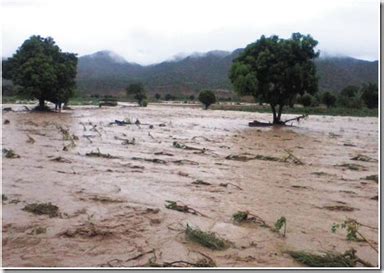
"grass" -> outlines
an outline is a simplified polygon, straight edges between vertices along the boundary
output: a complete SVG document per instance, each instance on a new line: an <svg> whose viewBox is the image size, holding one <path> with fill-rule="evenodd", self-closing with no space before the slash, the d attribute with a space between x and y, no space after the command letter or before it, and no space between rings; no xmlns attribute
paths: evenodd
<svg viewBox="0 0 384 273"><path fill-rule="evenodd" d="M203 246L204 246L213 250L222 250L226 249L230 246L229 245L227 241L219 237L214 233L210 232L205 232L197 228L195 229L187 225L186 232L185 230L188 239L192 241L196 242Z"/></svg>
<svg viewBox="0 0 384 273"><path fill-rule="evenodd" d="M378 117L378 109L373 109L363 108L357 109L353 108L337 107L326 108L320 107L302 107L290 108L288 107L283 109L283 114L299 114L318 115L341 116L367 117ZM211 109L216 110L242 111L249 112L272 113L270 107L265 105L261 106L257 104L239 105L216 104L211 106Z"/></svg>

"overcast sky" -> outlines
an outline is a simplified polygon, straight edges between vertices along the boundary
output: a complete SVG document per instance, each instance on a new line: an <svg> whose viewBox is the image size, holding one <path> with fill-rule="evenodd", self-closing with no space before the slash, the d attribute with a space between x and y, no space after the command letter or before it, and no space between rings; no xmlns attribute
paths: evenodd
<svg viewBox="0 0 384 273"><path fill-rule="evenodd" d="M274 0L112 0L1 0L2 38L2 53L5 58L12 55L25 39L32 35L51 36L64 51L74 52L80 55L89 54L101 50L111 50L122 56L128 61L143 64L157 63L183 53L204 52L212 50L234 50L255 41L263 34L267 36L274 34L287 38L293 31L311 35L319 42L318 49L329 54L340 54L368 60L378 60L379 26L379 1L375 0Z"/></svg>

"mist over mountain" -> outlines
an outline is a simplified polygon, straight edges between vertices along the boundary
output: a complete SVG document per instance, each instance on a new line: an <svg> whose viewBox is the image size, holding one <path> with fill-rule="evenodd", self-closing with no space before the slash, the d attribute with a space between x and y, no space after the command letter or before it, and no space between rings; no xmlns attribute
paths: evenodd
<svg viewBox="0 0 384 273"><path fill-rule="evenodd" d="M231 52L215 50L204 53L194 53L186 56L178 55L173 59L156 64L145 66L130 62L117 54L110 51L100 51L93 54L80 57L78 67L77 84L81 94L96 94L103 95L107 94L118 95L124 94L126 86L132 82L141 81L150 94L158 93L163 94L169 93L178 96L194 94L203 89L228 90L229 93L233 88L228 78L228 73L234 58L236 58L243 49L238 49ZM366 82L378 83L378 61L371 62L352 58L327 55L316 60L317 72L320 78L319 85L320 91L328 90L334 92L338 92L343 88L349 85L360 85Z"/></svg>

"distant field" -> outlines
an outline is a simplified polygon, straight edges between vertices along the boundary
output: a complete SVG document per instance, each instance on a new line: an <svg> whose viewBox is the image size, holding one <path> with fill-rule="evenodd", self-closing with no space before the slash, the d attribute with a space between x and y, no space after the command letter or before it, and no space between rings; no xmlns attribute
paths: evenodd
<svg viewBox="0 0 384 273"><path fill-rule="evenodd" d="M378 109L371 109L365 108L357 109L353 108L335 107L330 108L320 107L307 107L297 106L294 108L284 108L283 114L300 114L319 115L342 116L367 117L378 117ZM269 105L261 105L254 103L221 102L211 106L210 109L215 110L243 111L248 112L270 113L271 111ZM200 103L197 101L163 101L150 102L150 104L172 106L195 107L199 107ZM70 100L69 105L98 105L100 100L95 98L74 98ZM23 100L16 97L2 97L2 103L32 104L37 103L37 101L31 100ZM126 100L118 98L119 102L126 103Z"/></svg>

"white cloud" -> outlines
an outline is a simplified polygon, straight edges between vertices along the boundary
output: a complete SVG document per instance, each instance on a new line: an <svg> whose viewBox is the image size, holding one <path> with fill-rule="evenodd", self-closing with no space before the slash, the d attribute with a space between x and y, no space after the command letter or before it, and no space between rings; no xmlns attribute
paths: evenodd
<svg viewBox="0 0 384 273"><path fill-rule="evenodd" d="M182 52L210 51L215 49L234 50L256 40L263 34L269 35L274 34L287 37L293 32L309 33L319 41L319 49L327 52L371 59L378 59L378 42L379 2L372 0L337 0L315 1L295 0L291 1L281 0L270 1L264 0L142 0L103 0L99 1L91 0L2 0L2 52L5 57L11 55L24 40L34 34L53 37L59 46L66 51L76 52L82 55L105 49L114 51L130 61L146 64L162 61Z"/></svg>

